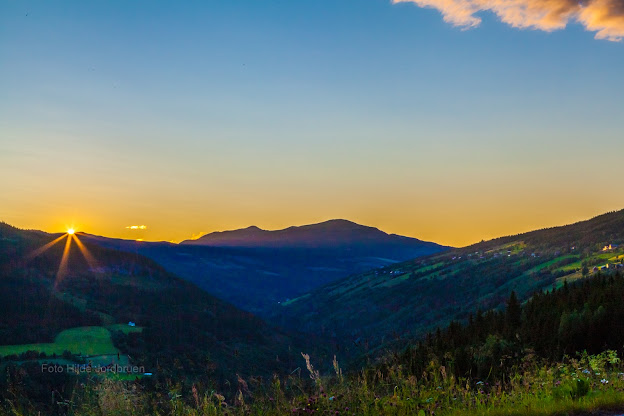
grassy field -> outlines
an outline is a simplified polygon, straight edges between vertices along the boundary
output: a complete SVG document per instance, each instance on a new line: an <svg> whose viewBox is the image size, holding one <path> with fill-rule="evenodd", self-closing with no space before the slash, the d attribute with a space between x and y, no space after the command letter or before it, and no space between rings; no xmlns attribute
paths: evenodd
<svg viewBox="0 0 624 416"><path fill-rule="evenodd" d="M20 354L29 351L34 351L43 352L47 355L55 354L60 355L65 351L69 351L74 354L93 355L115 355L119 352L112 343L110 330L120 330L125 333L142 331L140 327L130 327L124 324L118 324L107 327L82 327L69 329L61 332L55 339L54 343L25 344L19 345L10 345L0 346L0 356L5 356L15 354Z"/></svg>
<svg viewBox="0 0 624 416"><path fill-rule="evenodd" d="M564 256L560 256L553 259L540 264L528 270L523 274L526 276L538 272L561 261L568 259L575 259L579 257L575 255L562 255Z"/></svg>
<svg viewBox="0 0 624 416"><path fill-rule="evenodd" d="M611 416L621 415L624 410L624 393L617 391L599 391L574 401L570 400L555 400L551 398L533 399L527 399L522 403L511 403L498 406L489 407L485 406L483 408L470 410L460 409L450 411L444 415L451 416L533 416L594 415L613 415Z"/></svg>

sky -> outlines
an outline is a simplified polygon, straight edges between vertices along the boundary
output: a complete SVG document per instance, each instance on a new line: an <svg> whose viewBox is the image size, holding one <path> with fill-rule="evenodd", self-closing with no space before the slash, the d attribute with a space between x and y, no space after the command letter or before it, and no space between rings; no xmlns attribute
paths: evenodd
<svg viewBox="0 0 624 416"><path fill-rule="evenodd" d="M19 227L59 232L70 228L111 237L180 241L209 232L255 225L268 230L343 218L391 232L458 247L494 237L577 221L624 207L623 188L624 132L624 3L620 0L588 0L581 5L573 0L338 0L118 1L106 0L61 2L0 0L0 220Z"/></svg>

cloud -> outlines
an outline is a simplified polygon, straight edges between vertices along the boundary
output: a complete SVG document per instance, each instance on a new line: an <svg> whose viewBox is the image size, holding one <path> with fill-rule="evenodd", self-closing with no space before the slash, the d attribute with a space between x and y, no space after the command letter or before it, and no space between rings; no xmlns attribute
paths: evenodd
<svg viewBox="0 0 624 416"><path fill-rule="evenodd" d="M482 19L475 14L482 11L489 11L498 16L500 20L513 27L525 29L536 29L550 32L556 30L565 28L569 22L577 22L581 24L589 31L596 32L595 38L616 41L620 41L624 36L624 0L392 0L393 4L402 3L414 3L420 7L435 8L441 12L445 21L455 26L466 29L478 26Z"/></svg>
<svg viewBox="0 0 624 416"><path fill-rule="evenodd" d="M148 227L144 225L130 225L125 227L126 229L135 230L144 230Z"/></svg>

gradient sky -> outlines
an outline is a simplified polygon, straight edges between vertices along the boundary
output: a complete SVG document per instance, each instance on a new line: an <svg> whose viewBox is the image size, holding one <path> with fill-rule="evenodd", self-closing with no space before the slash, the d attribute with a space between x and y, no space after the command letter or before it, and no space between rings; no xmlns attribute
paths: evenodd
<svg viewBox="0 0 624 416"><path fill-rule="evenodd" d="M392 232L452 245L464 245L484 239L575 221L624 207L624 81L624 43L617 42L621 15L609 20L609 40L595 38L598 31L573 13L540 20L529 14L517 22L505 18L495 0L418 0L394 4L389 0L241 0L181 2L134 1L0 1L0 220L21 227L63 232L68 227L106 236L178 241L207 232L256 225L269 230L341 217ZM448 1L465 8L459 16L439 13ZM147 229L129 230L129 225L145 225Z"/></svg>

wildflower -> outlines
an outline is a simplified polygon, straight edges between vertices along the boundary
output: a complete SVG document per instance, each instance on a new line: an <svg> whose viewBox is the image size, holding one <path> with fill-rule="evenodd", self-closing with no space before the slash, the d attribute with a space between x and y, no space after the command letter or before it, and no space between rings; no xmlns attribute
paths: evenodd
<svg viewBox="0 0 624 416"><path fill-rule="evenodd" d="M482 381L480 381L475 384L479 385L483 385L485 383Z"/></svg>
<svg viewBox="0 0 624 416"><path fill-rule="evenodd" d="M330 399L328 400L333 401L335 398L335 396L332 396L328 398Z"/></svg>
<svg viewBox="0 0 624 416"><path fill-rule="evenodd" d="M584 372L582 373L586 374L590 374L590 371L586 369L582 371Z"/></svg>
<svg viewBox="0 0 624 416"><path fill-rule="evenodd" d="M199 407L199 402L198 391L195 385L193 383L192 389L192 393L197 407Z"/></svg>
<svg viewBox="0 0 624 416"><path fill-rule="evenodd" d="M608 384L609 382L608 380L603 378L602 380L601 378L601 383L604 384Z"/></svg>

